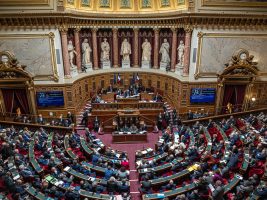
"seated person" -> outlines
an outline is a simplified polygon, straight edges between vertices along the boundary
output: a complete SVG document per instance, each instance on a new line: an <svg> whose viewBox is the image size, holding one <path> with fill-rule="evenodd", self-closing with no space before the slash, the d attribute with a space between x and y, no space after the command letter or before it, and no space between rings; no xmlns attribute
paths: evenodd
<svg viewBox="0 0 267 200"><path fill-rule="evenodd" d="M130 130L126 124L119 130L122 132L129 132Z"/></svg>
<svg viewBox="0 0 267 200"><path fill-rule="evenodd" d="M141 182L141 187L139 189L140 192L146 194L151 193L152 188L151 181L146 178L145 177L142 183Z"/></svg>
<svg viewBox="0 0 267 200"><path fill-rule="evenodd" d="M114 177L110 177L108 181L107 182L107 190L110 195L113 195L118 189L118 187L116 179Z"/></svg>
<svg viewBox="0 0 267 200"><path fill-rule="evenodd" d="M129 192L130 186L128 185L127 184L125 180L122 180L120 184L118 184L118 192L122 193L126 193Z"/></svg>
<svg viewBox="0 0 267 200"><path fill-rule="evenodd" d="M130 132L135 133L139 132L138 131L138 129L135 124L132 124L130 128Z"/></svg>
<svg viewBox="0 0 267 200"><path fill-rule="evenodd" d="M156 94L153 98L153 101L158 102L162 102L162 98L157 92Z"/></svg>

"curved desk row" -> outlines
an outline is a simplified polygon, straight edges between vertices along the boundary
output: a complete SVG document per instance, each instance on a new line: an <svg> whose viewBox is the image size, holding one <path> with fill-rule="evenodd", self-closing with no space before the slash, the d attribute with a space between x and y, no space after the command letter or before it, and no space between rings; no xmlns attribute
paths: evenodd
<svg viewBox="0 0 267 200"><path fill-rule="evenodd" d="M34 148L35 144L35 141L37 136L37 132L35 132L33 138L34 139L30 141L29 146L29 158L30 162L37 173L39 173L43 172L43 170L42 168L39 164L35 158Z"/></svg>
<svg viewBox="0 0 267 200"><path fill-rule="evenodd" d="M32 186L28 184L27 183L25 190L26 192L36 199L41 200L54 200L53 198L45 196L44 194L36 189Z"/></svg>
<svg viewBox="0 0 267 200"><path fill-rule="evenodd" d="M81 189L80 188L77 192L82 196L86 198L101 200L110 200L112 196L104 194L99 194L91 192ZM49 175L46 177L46 181L55 186L63 190L66 190L70 187L65 187L65 186L61 184L64 183L63 181L56 178L50 175Z"/></svg>

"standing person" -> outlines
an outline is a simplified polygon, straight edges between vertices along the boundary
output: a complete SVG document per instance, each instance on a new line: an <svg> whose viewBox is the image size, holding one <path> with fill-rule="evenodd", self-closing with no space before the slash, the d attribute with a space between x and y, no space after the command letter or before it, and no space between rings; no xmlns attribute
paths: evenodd
<svg viewBox="0 0 267 200"><path fill-rule="evenodd" d="M84 114L83 112L83 117L81 122L81 126L82 124L86 126L88 125L88 119L89 111L87 110L85 110Z"/></svg>

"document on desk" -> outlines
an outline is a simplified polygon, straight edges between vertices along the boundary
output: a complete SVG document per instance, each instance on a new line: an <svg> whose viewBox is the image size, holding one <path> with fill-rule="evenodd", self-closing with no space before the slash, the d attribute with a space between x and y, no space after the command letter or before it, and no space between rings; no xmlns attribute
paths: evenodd
<svg viewBox="0 0 267 200"><path fill-rule="evenodd" d="M215 189L212 184L210 184L208 185L212 193Z"/></svg>
<svg viewBox="0 0 267 200"><path fill-rule="evenodd" d="M164 198L166 196L162 193L158 193L157 196L159 198Z"/></svg>
<svg viewBox="0 0 267 200"><path fill-rule="evenodd" d="M64 171L69 171L70 167L68 166L64 168Z"/></svg>
<svg viewBox="0 0 267 200"><path fill-rule="evenodd" d="M122 196L120 195L116 195L116 200L123 200Z"/></svg>

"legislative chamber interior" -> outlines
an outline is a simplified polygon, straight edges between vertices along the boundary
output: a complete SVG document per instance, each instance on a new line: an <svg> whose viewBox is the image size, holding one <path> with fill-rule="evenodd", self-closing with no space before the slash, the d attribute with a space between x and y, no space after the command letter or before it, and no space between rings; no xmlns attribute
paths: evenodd
<svg viewBox="0 0 267 200"><path fill-rule="evenodd" d="M267 58L266 54L267 40L267 0L34 0L0 0L0 200L134 200L267 200Z"/></svg>

